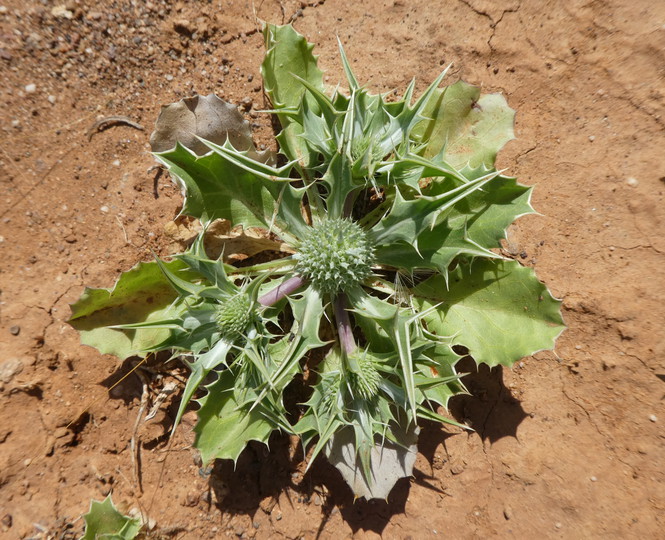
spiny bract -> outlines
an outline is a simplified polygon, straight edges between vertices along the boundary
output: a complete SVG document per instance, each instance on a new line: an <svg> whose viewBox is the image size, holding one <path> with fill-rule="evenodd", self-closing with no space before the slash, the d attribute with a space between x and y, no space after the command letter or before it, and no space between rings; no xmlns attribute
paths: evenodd
<svg viewBox="0 0 665 540"><path fill-rule="evenodd" d="M350 372L350 387L355 396L368 400L375 396L379 390L379 385L381 381L381 376L377 369L375 361L365 354L354 354L358 367L357 372Z"/></svg>
<svg viewBox="0 0 665 540"><path fill-rule="evenodd" d="M297 260L295 271L312 282L313 286L320 292L334 294L340 291L345 291L361 283L371 275L371 266L374 261L373 250L367 235L360 226L353 222L343 219L323 220L311 230L309 234L300 245L298 253L294 256Z"/></svg>

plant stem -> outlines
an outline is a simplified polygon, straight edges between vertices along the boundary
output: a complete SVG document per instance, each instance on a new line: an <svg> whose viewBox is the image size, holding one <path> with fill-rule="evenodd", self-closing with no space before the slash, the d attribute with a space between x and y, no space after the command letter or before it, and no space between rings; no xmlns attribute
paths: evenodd
<svg viewBox="0 0 665 540"><path fill-rule="evenodd" d="M393 201L391 196L391 199L387 198L371 211L358 221L359 226L368 229L374 226L383 216L388 210Z"/></svg>
<svg viewBox="0 0 665 540"><path fill-rule="evenodd" d="M334 309L337 328L341 347L348 357L350 355L356 350L356 345L352 330L349 314L347 310L347 296L343 293L339 293L334 302Z"/></svg>
<svg viewBox="0 0 665 540"><path fill-rule="evenodd" d="M288 279L270 291L259 298L258 301L261 305L268 307L273 305L280 300L289 294L295 291L305 284L305 280L300 276L295 276Z"/></svg>
<svg viewBox="0 0 665 540"><path fill-rule="evenodd" d="M347 219L351 217L355 200L357 195L352 191L347 196L344 202L342 213L342 217Z"/></svg>
<svg viewBox="0 0 665 540"><path fill-rule="evenodd" d="M292 257L287 257L285 258L279 259L272 261L267 262L245 267L231 267L232 271L227 271L227 273L233 274L259 272L265 270L270 270L293 264ZM287 271L290 269L286 269L283 271Z"/></svg>

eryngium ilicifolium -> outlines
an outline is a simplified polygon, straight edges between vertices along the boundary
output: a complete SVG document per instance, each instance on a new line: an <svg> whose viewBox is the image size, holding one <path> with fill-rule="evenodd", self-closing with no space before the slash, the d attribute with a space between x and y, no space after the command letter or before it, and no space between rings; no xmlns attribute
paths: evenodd
<svg viewBox="0 0 665 540"><path fill-rule="evenodd" d="M294 256L297 261L295 271L303 277L311 282L314 288L320 292L334 294L345 291L362 282L371 275L371 266L374 261L374 253L366 233L362 228L352 221L344 219L330 219L321 222L312 228L309 234L300 244L298 253Z"/></svg>

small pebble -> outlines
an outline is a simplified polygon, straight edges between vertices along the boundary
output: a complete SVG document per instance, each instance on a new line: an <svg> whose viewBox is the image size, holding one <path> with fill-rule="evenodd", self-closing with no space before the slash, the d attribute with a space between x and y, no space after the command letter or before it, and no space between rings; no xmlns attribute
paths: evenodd
<svg viewBox="0 0 665 540"><path fill-rule="evenodd" d="M109 211L109 207L105 205L101 207L100 206L100 211L104 213L108 213Z"/></svg>
<svg viewBox="0 0 665 540"><path fill-rule="evenodd" d="M72 11L68 10L65 5L60 5L52 8L51 11L51 15L57 18L73 19L73 15Z"/></svg>
<svg viewBox="0 0 665 540"><path fill-rule="evenodd" d="M30 94L35 92L36 90L36 85L33 83L32 83L25 86L25 92Z"/></svg>
<svg viewBox="0 0 665 540"><path fill-rule="evenodd" d="M588 138L590 142L593 142L595 140L595 136L589 136Z"/></svg>
<svg viewBox="0 0 665 540"><path fill-rule="evenodd" d="M556 529L561 529L562 527L562 523L558 522L556 523L554 524L556 525L554 525Z"/></svg>
<svg viewBox="0 0 665 540"><path fill-rule="evenodd" d="M590 476L590 480L591 482L595 482L597 481L597 477L593 476L591 478Z"/></svg>
<svg viewBox="0 0 665 540"><path fill-rule="evenodd" d="M114 166L119 167L121 165L121 161L118 159L117 159L112 162L113 167Z"/></svg>
<svg viewBox="0 0 665 540"><path fill-rule="evenodd" d="M24 367L24 363L20 359L16 358L11 358L0 363L0 382L5 383L10 383L15 376L22 372Z"/></svg>
<svg viewBox="0 0 665 540"><path fill-rule="evenodd" d="M15 336L19 335L20 331L20 326L16 325L10 327L10 333Z"/></svg>
<svg viewBox="0 0 665 540"><path fill-rule="evenodd" d="M47 99L49 103L53 105L54 104L56 103L56 96L52 95L49 95Z"/></svg>
<svg viewBox="0 0 665 540"><path fill-rule="evenodd" d="M650 421L656 423L658 419L656 415L655 414L651 414L649 417L649 419Z"/></svg>
<svg viewBox="0 0 665 540"><path fill-rule="evenodd" d="M170 82L171 80L172 82L174 78L173 75L169 74L168 74L166 75L165 76L166 80Z"/></svg>
<svg viewBox="0 0 665 540"><path fill-rule="evenodd" d="M632 187L636 187L639 183L637 179L633 177L629 177L626 181L627 184Z"/></svg>

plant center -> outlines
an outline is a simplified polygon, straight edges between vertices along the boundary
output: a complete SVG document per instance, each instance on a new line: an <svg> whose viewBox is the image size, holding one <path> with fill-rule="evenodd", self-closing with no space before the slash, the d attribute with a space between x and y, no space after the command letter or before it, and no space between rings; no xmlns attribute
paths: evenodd
<svg viewBox="0 0 665 540"><path fill-rule="evenodd" d="M319 292L334 294L348 290L362 282L371 275L371 266L374 261L374 253L364 230L354 222L343 219L334 219L323 221L311 229L309 236L301 243L299 251L295 256L297 261L296 272L310 281Z"/></svg>

